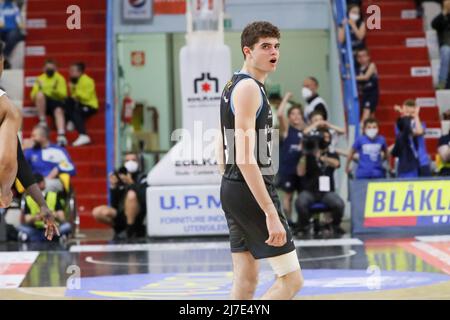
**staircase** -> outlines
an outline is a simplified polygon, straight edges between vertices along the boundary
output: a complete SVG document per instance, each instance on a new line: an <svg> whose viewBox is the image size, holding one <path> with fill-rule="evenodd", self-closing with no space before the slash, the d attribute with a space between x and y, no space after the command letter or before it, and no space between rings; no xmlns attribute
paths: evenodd
<svg viewBox="0 0 450 320"><path fill-rule="evenodd" d="M107 199L106 172L105 122L105 108L106 28L106 1L98 0L27 0L27 34L25 56L25 76L23 134L25 138L29 136L33 127L38 121L33 103L30 99L30 93L35 77L42 73L45 60L49 58L55 59L58 64L59 71L68 79L68 68L73 62L82 61L86 63L86 73L96 80L96 89L100 105L98 113L87 121L87 130L93 141L91 145L74 148L69 146L68 151L76 166L77 176L73 178L72 184L76 193L76 200L82 228L101 228L102 225L97 224L91 216L92 207L106 203ZM66 26L66 21L69 16L66 12L67 8L72 5L78 5L81 10L81 30L69 30ZM67 137L70 145L78 136L78 132L67 132ZM52 129L51 140L56 142L56 134L53 123L49 116L48 122Z"/></svg>
<svg viewBox="0 0 450 320"><path fill-rule="evenodd" d="M419 76L412 76L412 68L420 67L431 68L428 52L426 45L422 19L402 19L402 13L407 14L406 10L415 10L414 0L364 0L361 12L366 12L367 6L374 4L379 6L381 10L381 29L367 30L366 44L369 49L372 59L376 64L379 72L380 100L376 113L376 117L380 122L380 131L386 138L389 145L395 142L395 125L398 115L393 109L394 104L401 104L407 99L427 98L432 100L431 106L421 107L420 118L426 125L428 129L441 129L439 110L436 104L435 93L431 72L423 73ZM426 135L427 149L433 160L436 152L438 137ZM407 47L407 39L416 38L423 38L423 47Z"/></svg>

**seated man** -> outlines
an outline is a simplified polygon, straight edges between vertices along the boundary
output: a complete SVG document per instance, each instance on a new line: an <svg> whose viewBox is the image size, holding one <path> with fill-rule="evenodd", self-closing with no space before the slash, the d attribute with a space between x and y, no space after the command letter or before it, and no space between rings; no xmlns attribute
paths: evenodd
<svg viewBox="0 0 450 320"><path fill-rule="evenodd" d="M4 51L5 59L4 61L5 69L9 69L11 67L9 62L13 51L17 44L24 39L23 32L24 25L19 7L12 0L7 0L0 4L0 39L5 42L5 46Z"/></svg>
<svg viewBox="0 0 450 320"><path fill-rule="evenodd" d="M18 227L19 234L18 235L19 240L25 242L30 241L32 242L45 240L45 236L43 231L45 227L44 218L40 213L40 207L30 196L26 196L26 200L24 215L24 223ZM65 214L63 210L63 201L57 193L52 191L43 193L49 209L53 212L57 222L60 226L59 227L61 237L67 237L71 232L71 227L70 223L66 222ZM46 190L44 176L35 173L34 178L40 189L42 191Z"/></svg>
<svg viewBox="0 0 450 320"><path fill-rule="evenodd" d="M438 143L438 153L440 157L441 161L439 168L439 175L444 176L450 176L450 130L447 135L441 136Z"/></svg>
<svg viewBox="0 0 450 320"><path fill-rule="evenodd" d="M25 157L32 169L33 173L38 173L45 177L46 187L46 191L60 192L64 190L63 184L59 178L60 173L66 173L73 177L76 173L74 165L66 149L62 147L50 143L49 138L48 128L38 125L33 129L31 138L24 143L25 153Z"/></svg>
<svg viewBox="0 0 450 320"><path fill-rule="evenodd" d="M296 208L298 216L298 230L302 233L307 233L309 229L311 216L310 207L316 202L320 202L326 205L331 210L332 218L331 229L337 236L345 233L340 226L344 212L345 204L338 194L334 192L335 188L334 177L334 171L340 167L340 163L339 156L334 152L330 152L329 147L331 140L331 135L327 129L320 129L317 133L304 136L303 145L303 154L297 166L297 173L302 178L303 188L296 201Z"/></svg>
<svg viewBox="0 0 450 320"><path fill-rule="evenodd" d="M43 126L47 126L46 115L54 116L58 135L57 139L57 143L62 146L67 145L67 140L65 136L65 128L64 101L67 96L67 86L65 78L58 72L56 64L53 60L49 59L45 64L44 73L37 78L33 86L30 96L36 106L39 115L40 125Z"/></svg>
<svg viewBox="0 0 450 320"><path fill-rule="evenodd" d="M143 222L146 215L146 175L141 171L137 155L133 153L129 153L125 155L124 166L117 171L109 174L110 188L111 207L104 205L94 208L92 214L97 221L111 226L114 230L116 239L144 237L146 232Z"/></svg>
<svg viewBox="0 0 450 320"><path fill-rule="evenodd" d="M85 120L91 116L97 113L99 106L95 88L95 81L85 73L85 63L79 62L72 65L69 70L70 78L69 88L70 90L70 96L66 102L66 108L67 120L72 121L80 136L73 142L73 146L82 146L91 143L91 139L87 134L85 126Z"/></svg>

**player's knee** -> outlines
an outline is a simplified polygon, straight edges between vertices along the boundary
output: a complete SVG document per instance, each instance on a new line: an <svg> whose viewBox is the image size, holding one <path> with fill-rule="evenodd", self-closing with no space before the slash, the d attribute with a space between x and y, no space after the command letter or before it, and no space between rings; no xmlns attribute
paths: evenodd
<svg viewBox="0 0 450 320"><path fill-rule="evenodd" d="M243 275L237 277L235 280L244 291L249 294L253 294L256 290L256 289L258 282L258 276L257 272L250 272Z"/></svg>
<svg viewBox="0 0 450 320"><path fill-rule="evenodd" d="M299 291L300 291L304 284L304 280L300 270L296 270L279 278L279 281L281 281L282 285L287 292L288 292L290 296L294 297L297 293Z"/></svg>

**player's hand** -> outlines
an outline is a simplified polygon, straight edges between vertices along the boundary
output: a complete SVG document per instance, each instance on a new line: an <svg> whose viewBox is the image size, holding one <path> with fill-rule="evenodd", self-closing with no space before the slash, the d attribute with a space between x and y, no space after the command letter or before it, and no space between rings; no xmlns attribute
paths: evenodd
<svg viewBox="0 0 450 320"><path fill-rule="evenodd" d="M347 166L345 171L346 171L347 174L349 174L353 171L352 170L350 166Z"/></svg>
<svg viewBox="0 0 450 320"><path fill-rule="evenodd" d="M286 231L281 222L277 213L270 213L272 214L267 214L266 219L266 223L268 230L269 234L269 238L264 242L270 246L279 247L283 246L286 242Z"/></svg>
<svg viewBox="0 0 450 320"><path fill-rule="evenodd" d="M54 235L56 234L56 235L60 236L59 230L56 224L55 218L51 211L47 208L45 207L41 207L41 214L44 218L45 228L45 237L50 241L52 240Z"/></svg>

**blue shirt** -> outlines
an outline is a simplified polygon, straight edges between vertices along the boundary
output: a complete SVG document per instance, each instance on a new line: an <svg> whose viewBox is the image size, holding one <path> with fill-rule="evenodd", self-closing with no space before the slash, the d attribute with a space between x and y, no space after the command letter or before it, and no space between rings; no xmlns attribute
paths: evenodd
<svg viewBox="0 0 450 320"><path fill-rule="evenodd" d="M301 155L301 144L303 135L301 131L289 125L287 136L282 143L280 161L280 174L285 175L289 175L296 174L296 168Z"/></svg>
<svg viewBox="0 0 450 320"><path fill-rule="evenodd" d="M72 176L76 174L75 168L73 163L70 157L65 148L63 148L57 145L50 144L47 148L33 148L25 150L25 157L27 161L30 165L33 173L38 173L46 177L56 166L60 173L67 173Z"/></svg>
<svg viewBox="0 0 450 320"><path fill-rule="evenodd" d="M4 24L3 28L0 29L3 30L10 30L17 29L19 25L21 22L21 15L20 10L16 4L12 2L7 3L7 2L2 3L4 4L0 4L0 21Z"/></svg>
<svg viewBox="0 0 450 320"><path fill-rule="evenodd" d="M365 135L363 135L358 137L354 143L352 148L359 154L359 163L356 172L356 179L385 178L385 169L383 168L383 164L382 151L385 151L387 148L386 139L382 136L378 135L373 139L371 139Z"/></svg>
<svg viewBox="0 0 450 320"><path fill-rule="evenodd" d="M425 133L424 135L418 136L416 137L417 141L417 149L414 144L411 144L412 148L414 148L414 150L413 150L417 155L417 157L419 161L419 165L421 166L425 166L430 165L431 160L429 155L427 151L425 140ZM424 122L422 122L422 126L424 131L426 131L426 126ZM398 133L398 129L396 125L395 127L395 132L397 136ZM415 124L413 120L412 126L413 130L415 128Z"/></svg>

